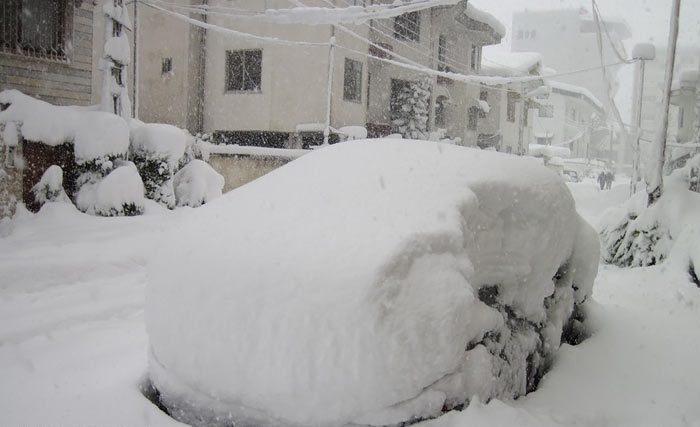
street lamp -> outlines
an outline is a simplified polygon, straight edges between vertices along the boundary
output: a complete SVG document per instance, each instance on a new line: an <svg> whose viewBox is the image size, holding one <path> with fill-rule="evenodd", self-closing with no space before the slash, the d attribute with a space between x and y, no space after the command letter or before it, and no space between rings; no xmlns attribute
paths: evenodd
<svg viewBox="0 0 700 427"><path fill-rule="evenodd" d="M635 194L637 190L637 184L640 179L640 147L641 125L642 106L644 86L645 65L645 61L655 59L655 48L653 44L647 43L641 43L634 46L632 53L632 58L637 61L635 73L635 82L633 106L633 124L635 127L635 134L633 166L633 173L630 188L631 195Z"/></svg>

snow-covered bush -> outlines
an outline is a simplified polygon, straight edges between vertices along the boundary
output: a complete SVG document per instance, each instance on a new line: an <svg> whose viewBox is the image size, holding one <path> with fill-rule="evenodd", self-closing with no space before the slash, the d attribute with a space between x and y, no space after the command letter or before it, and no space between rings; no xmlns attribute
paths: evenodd
<svg viewBox="0 0 700 427"><path fill-rule="evenodd" d="M202 160L194 159L177 172L174 177L174 188L177 206L184 206L197 207L209 202L221 196L224 183L224 178L218 173L208 164Z"/></svg>
<svg viewBox="0 0 700 427"><path fill-rule="evenodd" d="M79 191L76 197L76 204L79 209L89 214L104 216L132 216L142 214L145 208L144 187L143 183L134 164L126 161L118 161L114 170L98 182L84 185Z"/></svg>
<svg viewBox="0 0 700 427"><path fill-rule="evenodd" d="M416 81L409 82L403 86L397 95L397 99L392 101L397 103L399 108L395 110L395 116L392 117L392 131L401 134L404 138L411 139L427 139L427 131L430 107L429 108L432 85L432 81L428 76L424 76Z"/></svg>
<svg viewBox="0 0 700 427"><path fill-rule="evenodd" d="M576 328L584 313L598 265L599 245L596 233L576 213L573 199L562 179L530 159L432 142L384 139L346 142L317 150L212 202L192 216L163 244L152 265L146 305L146 325L150 340L149 377L172 416L194 426L255 425L396 425L438 415L444 410L462 406L475 395L482 399L519 397L535 387L564 338L576 341Z"/></svg>
<svg viewBox="0 0 700 427"><path fill-rule="evenodd" d="M40 181L32 188L36 200L41 206L48 202L62 202L71 203L63 187L63 171L58 165L51 165L44 173Z"/></svg>
<svg viewBox="0 0 700 427"><path fill-rule="evenodd" d="M164 124L143 124L132 129L131 136L130 158L135 164L143 180L146 192L146 197L173 209L176 203L173 185L173 176L180 160L183 156L188 145L188 141L191 137L183 130L173 126Z"/></svg>

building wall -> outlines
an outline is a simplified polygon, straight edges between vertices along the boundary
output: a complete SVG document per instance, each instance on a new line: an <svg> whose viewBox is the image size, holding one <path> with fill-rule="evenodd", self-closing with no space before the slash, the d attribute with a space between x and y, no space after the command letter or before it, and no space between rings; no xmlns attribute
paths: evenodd
<svg viewBox="0 0 700 427"><path fill-rule="evenodd" d="M538 52L542 54L544 64L560 73L600 66L600 58L597 47L597 35L591 24L592 17L580 10L526 11L515 13L513 19L512 52ZM589 89L609 110L608 91L602 70L595 70L556 78L561 81ZM619 51L624 55L625 50L622 41L628 36L629 29L609 22L609 30ZM619 62L609 44L605 43L603 47L603 62L607 64ZM617 85L616 75L620 67L607 67L608 77Z"/></svg>
<svg viewBox="0 0 700 427"><path fill-rule="evenodd" d="M204 30L158 10L153 9L142 4L138 5L138 20L134 19L134 2L130 2L127 7L133 26L138 25L139 42L137 63L138 69L138 118L146 122L165 123L188 129L194 133L201 131L201 90L203 70L203 44ZM99 104L103 79L103 72L99 66L104 46L104 30L105 22L102 9L99 5L94 12L93 47L95 54L93 58L92 103ZM132 59L127 69L127 81L128 93L133 105L135 81L133 60L134 56L134 31L126 31L130 44ZM172 72L163 72L163 62L165 58L172 58ZM173 0L182 5L201 4L201 0ZM199 15L183 13L188 16L199 19Z"/></svg>
<svg viewBox="0 0 700 427"><path fill-rule="evenodd" d="M76 1L68 0L70 18L66 27L66 45L68 49L66 60L58 60L35 58L25 55L21 55L0 51L0 90L11 89L17 89L24 93L56 105L87 105L91 103L93 7L92 0Z"/></svg>
<svg viewBox="0 0 700 427"><path fill-rule="evenodd" d="M208 162L213 169L224 177L224 186L222 191L225 193L248 183L284 165L293 159L284 157L262 156L219 154L211 154L209 157Z"/></svg>
<svg viewBox="0 0 700 427"><path fill-rule="evenodd" d="M327 111L330 46L309 46L281 45L243 39L210 31L207 35L205 110L204 128L208 131L235 130L253 131L294 132L298 124L325 123ZM347 125L364 125L366 112L367 61L365 56L340 48L334 48L331 117L331 126L336 128ZM210 19L212 23L256 35L287 40L327 43L333 35L339 44L361 52L367 52L367 45L328 25L313 26L293 24L263 24L217 17ZM225 66L226 50L263 49L262 80L261 92L226 92L225 87ZM362 99L358 102L343 100L343 84L345 57L363 63ZM261 11L265 8L288 7L288 1L269 1L264 4L251 0L240 2L239 7ZM367 27L353 27L354 31L367 36Z"/></svg>
<svg viewBox="0 0 700 427"><path fill-rule="evenodd" d="M2 134L0 131L0 218L13 216L16 210L17 203L22 201L23 188L22 175L24 167L22 152L22 144L17 145L14 155L14 167L7 167L7 149L2 140Z"/></svg>

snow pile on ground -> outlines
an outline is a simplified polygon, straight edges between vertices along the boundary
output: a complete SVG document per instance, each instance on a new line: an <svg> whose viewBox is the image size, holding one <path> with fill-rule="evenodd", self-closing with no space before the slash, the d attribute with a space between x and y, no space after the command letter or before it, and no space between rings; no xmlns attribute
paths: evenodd
<svg viewBox="0 0 700 427"><path fill-rule="evenodd" d="M221 196L224 183L224 178L204 161L195 159L191 161L179 171L175 175L173 181L177 206L184 206L197 207L209 202Z"/></svg>
<svg viewBox="0 0 700 427"><path fill-rule="evenodd" d="M385 139L347 142L315 151L201 208L177 228L177 234L163 243L151 266L152 282L147 295L146 323L150 341L149 376L173 416L194 426L251 423L302 425L391 424L439 415L445 409L457 408L476 395L481 399L518 397L535 386L559 346L563 331L570 332L591 289L597 269L598 241L594 231L577 215L565 183L534 160L429 142Z"/></svg>
<svg viewBox="0 0 700 427"><path fill-rule="evenodd" d="M700 166L700 155L690 160L685 167L675 171L664 179L664 194L653 206L646 207L647 194L641 191L623 205L607 213L599 228L602 240L603 258L606 262L621 266L645 266L654 265L665 260L673 253L685 260L687 266L699 265L700 257L694 242L700 230L700 194L690 191L691 169Z"/></svg>

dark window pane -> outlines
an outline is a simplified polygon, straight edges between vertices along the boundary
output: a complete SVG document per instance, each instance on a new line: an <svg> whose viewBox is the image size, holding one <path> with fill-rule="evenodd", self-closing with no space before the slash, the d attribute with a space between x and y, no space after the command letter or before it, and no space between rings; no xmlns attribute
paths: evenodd
<svg viewBox="0 0 700 427"><path fill-rule="evenodd" d="M262 63L262 50L246 50L244 51L228 51L226 59L226 91L260 91L261 85Z"/></svg>
<svg viewBox="0 0 700 427"><path fill-rule="evenodd" d="M362 62L346 58L345 60L344 77L344 89L343 96L345 100L357 101L361 101L362 73Z"/></svg>

